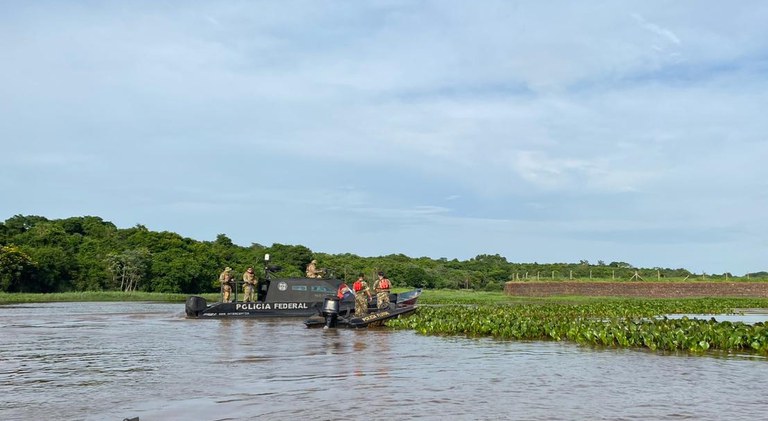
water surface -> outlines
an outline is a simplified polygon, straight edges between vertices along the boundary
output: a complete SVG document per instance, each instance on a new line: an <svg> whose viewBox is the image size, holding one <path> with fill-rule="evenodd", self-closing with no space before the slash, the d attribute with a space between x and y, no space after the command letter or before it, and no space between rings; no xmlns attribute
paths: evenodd
<svg viewBox="0 0 768 421"><path fill-rule="evenodd" d="M0 306L0 420L117 420L138 416L142 420L314 419L388 420L395 419L563 420L586 419L621 420L676 420L763 419L768 411L768 400L761 386L768 377L768 361L761 357L668 355L632 350L595 349L557 342L511 342L450 337L424 337L408 331L306 329L299 319L225 320L188 320L183 317L183 304L119 303L55 303L47 304Z"/></svg>

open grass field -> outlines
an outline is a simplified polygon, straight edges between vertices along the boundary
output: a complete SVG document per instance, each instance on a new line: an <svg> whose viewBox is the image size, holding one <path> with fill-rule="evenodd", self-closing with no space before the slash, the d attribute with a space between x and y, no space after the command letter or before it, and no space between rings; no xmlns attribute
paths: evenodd
<svg viewBox="0 0 768 421"><path fill-rule="evenodd" d="M603 303L643 302L647 301L662 302L688 302L711 303L727 303L727 307L740 308L768 308L768 298L711 297L707 298L670 298L603 296L562 296L540 297L514 296L499 292L476 291L470 290L425 290L419 300L419 304L426 305L434 304L445 305L452 304L463 305L505 305L551 304L572 305L581 305Z"/></svg>
<svg viewBox="0 0 768 421"><path fill-rule="evenodd" d="M483 291L465 290L436 289L432 290L425 290L419 300L419 304L523 304L546 303L586 303L598 301L610 300L613 298L599 297L576 296L540 297L521 297L508 295L500 291Z"/></svg>

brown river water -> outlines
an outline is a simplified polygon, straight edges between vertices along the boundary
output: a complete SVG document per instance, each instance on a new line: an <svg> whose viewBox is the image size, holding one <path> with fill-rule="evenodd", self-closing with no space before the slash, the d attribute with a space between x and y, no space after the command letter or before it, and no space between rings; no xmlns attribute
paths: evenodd
<svg viewBox="0 0 768 421"><path fill-rule="evenodd" d="M454 337L432 337L382 328L362 330L307 329L299 319L224 320L188 320L183 317L183 304L123 303L55 303L0 306L0 420L120 420L137 417L141 420L396 420L400 419L459 420L749 420L768 418L768 396L764 389L768 376L768 360L756 356L666 355L636 350L595 349L567 343L545 342L514 342Z"/></svg>

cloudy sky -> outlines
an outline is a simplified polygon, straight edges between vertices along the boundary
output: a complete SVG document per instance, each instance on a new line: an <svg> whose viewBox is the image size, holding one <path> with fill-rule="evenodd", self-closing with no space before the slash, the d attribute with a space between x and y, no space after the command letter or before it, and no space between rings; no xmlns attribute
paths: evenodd
<svg viewBox="0 0 768 421"><path fill-rule="evenodd" d="M695 272L740 274L768 269L768 117L768 4L762 1L355 1L0 1L0 221L19 214L60 218L95 214L124 229L139 224L208 242L222 232L241 245L301 244L319 252L375 256L393 253L463 260L482 254L499 254L514 262L624 261L642 267L685 268Z"/></svg>

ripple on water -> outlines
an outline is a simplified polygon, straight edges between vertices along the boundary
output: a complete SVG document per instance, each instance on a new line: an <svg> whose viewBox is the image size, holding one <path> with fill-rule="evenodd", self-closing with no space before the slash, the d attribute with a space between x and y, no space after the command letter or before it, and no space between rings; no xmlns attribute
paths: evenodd
<svg viewBox="0 0 768 421"><path fill-rule="evenodd" d="M182 317L183 305L135 303L57 303L0 309L3 339L0 343L0 420L47 419L52 413L61 419L118 419L139 416L143 419L187 419L206 420L271 418L353 419L376 418L569 420L576 419L637 420L654 419L694 419L701 420L762 418L768 409L768 400L759 386L768 376L768 365L762 357L667 355L644 351L588 348L558 342L519 342L453 337L426 337L406 331L372 330L307 330L298 319L276 320L187 320Z"/></svg>

